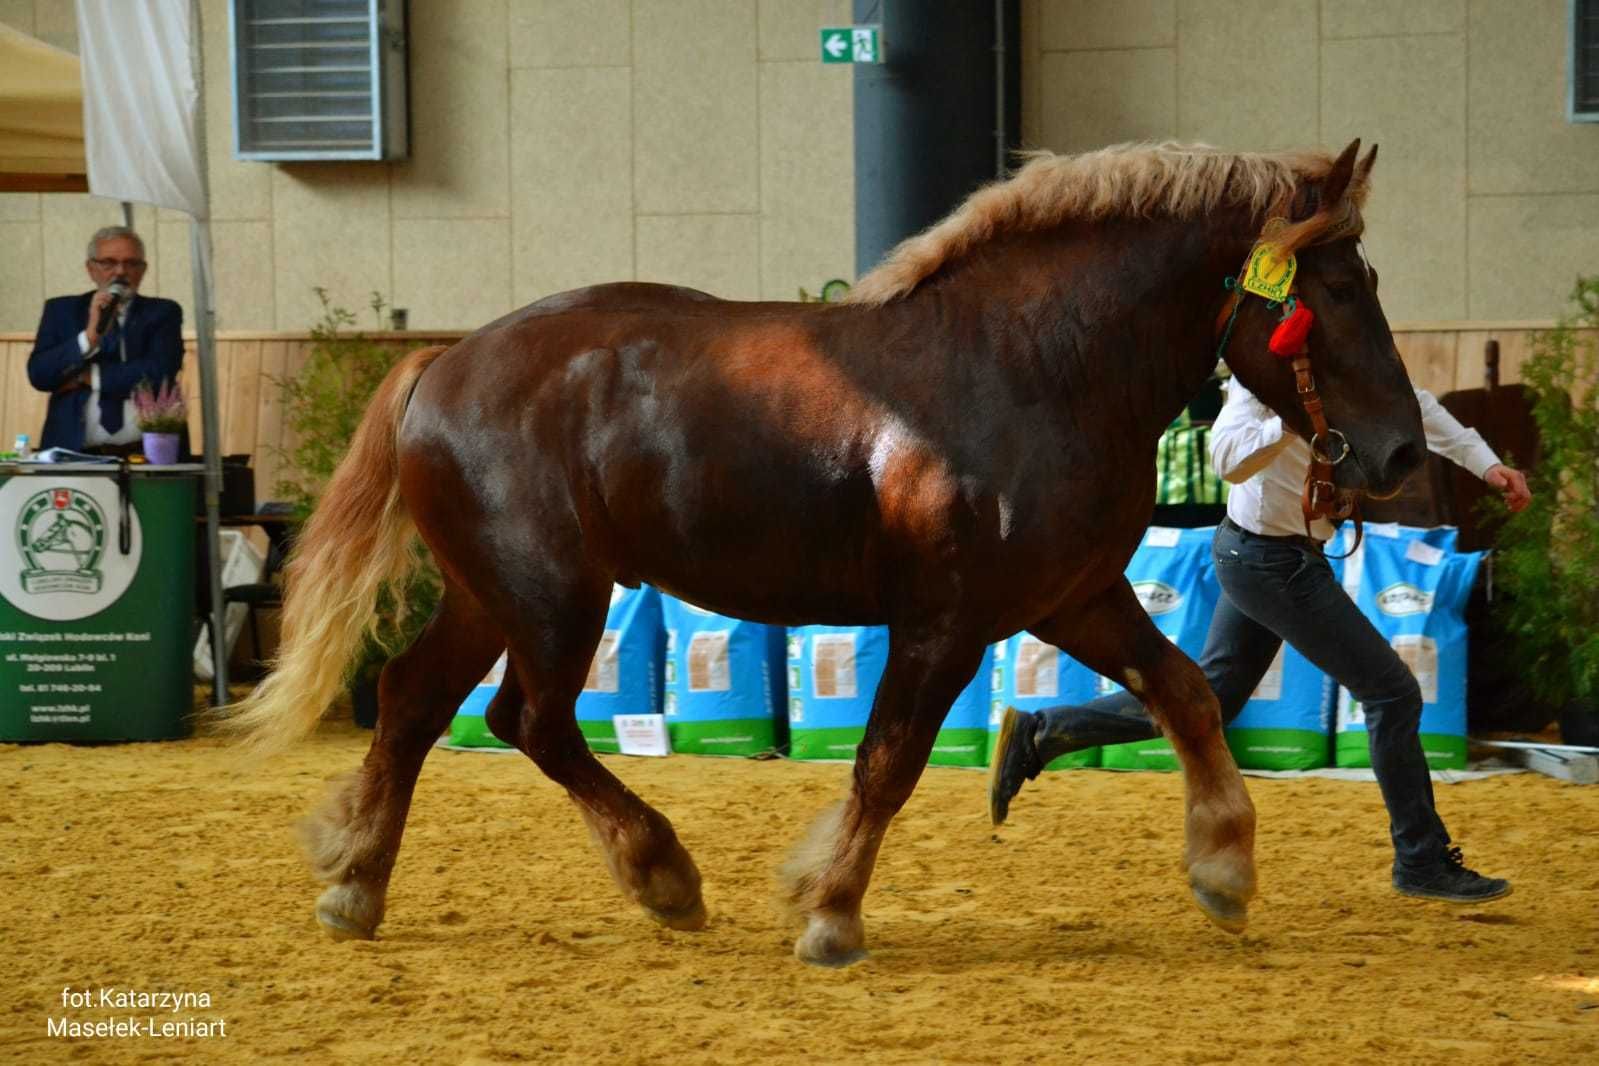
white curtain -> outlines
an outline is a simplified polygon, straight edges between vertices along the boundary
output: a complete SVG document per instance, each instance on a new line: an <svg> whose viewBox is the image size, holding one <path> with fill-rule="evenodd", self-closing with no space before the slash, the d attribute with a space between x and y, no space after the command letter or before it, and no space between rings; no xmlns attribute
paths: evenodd
<svg viewBox="0 0 1599 1066"><path fill-rule="evenodd" d="M207 218L206 187L201 174L198 124L200 94L191 57L198 26L189 0L76 0L84 99L84 132L90 193L111 199L152 204L185 212L195 219Z"/></svg>

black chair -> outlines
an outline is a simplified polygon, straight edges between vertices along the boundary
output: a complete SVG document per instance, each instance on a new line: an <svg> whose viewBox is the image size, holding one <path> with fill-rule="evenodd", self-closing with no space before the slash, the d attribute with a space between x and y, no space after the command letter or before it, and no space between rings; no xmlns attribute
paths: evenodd
<svg viewBox="0 0 1599 1066"><path fill-rule="evenodd" d="M224 601L225 605L242 604L248 608L253 660L259 664L262 658L257 611L262 608L278 608L282 606L282 585L277 578L292 545L295 529L294 525L273 523L261 525L269 539L268 551L260 581L224 588ZM262 515L292 516L295 509L293 504L280 501L269 501L261 504L256 513Z"/></svg>

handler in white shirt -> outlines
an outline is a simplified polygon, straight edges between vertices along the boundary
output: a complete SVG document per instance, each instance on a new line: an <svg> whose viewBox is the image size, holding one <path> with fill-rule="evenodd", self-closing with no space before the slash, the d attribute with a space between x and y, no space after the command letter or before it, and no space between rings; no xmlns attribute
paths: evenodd
<svg viewBox="0 0 1599 1066"><path fill-rule="evenodd" d="M1304 439L1284 431L1283 421L1233 378L1226 384L1226 401L1210 433L1212 465L1218 475L1236 486L1228 495L1227 516L1244 530L1263 535L1294 535L1306 532L1301 507L1301 493L1310 459L1310 447ZM1503 493L1512 510L1520 510L1531 500L1523 474L1502 464L1477 431L1461 425L1427 390L1416 388L1428 449L1454 462ZM1311 522L1310 537L1323 542L1332 539L1333 526L1323 518Z"/></svg>
<svg viewBox="0 0 1599 1066"><path fill-rule="evenodd" d="M1310 458L1309 443L1285 430L1281 420L1234 379L1211 435L1212 463L1217 474L1232 483L1225 520L1218 528L1211 547L1222 592L1199 664L1218 700L1224 722L1236 718L1270 666L1284 639L1360 701L1366 718L1372 763L1390 818L1390 833L1395 851L1392 879L1397 892L1422 898L1475 903L1509 894L1509 882L1482 876L1466 867L1435 809L1431 782L1418 734L1422 701L1419 687L1409 668L1342 589L1321 549L1334 530L1324 519L1314 521L1307 536L1300 498ZM1135 697L1125 692L1083 705L1051 708L1031 714L1007 709L1015 717L1005 749L996 752L989 807L996 823L1002 821L1015 794L1053 758L1088 747L1150 739L1160 734ZM1531 499L1522 473L1502 464L1478 433L1459 424L1427 391L1416 389L1429 448L1462 466L1501 492L1511 510L1523 509Z"/></svg>

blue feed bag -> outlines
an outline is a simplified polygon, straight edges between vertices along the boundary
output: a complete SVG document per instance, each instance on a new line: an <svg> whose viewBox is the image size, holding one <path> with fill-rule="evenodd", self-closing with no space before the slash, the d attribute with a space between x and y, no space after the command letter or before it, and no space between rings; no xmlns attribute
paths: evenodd
<svg viewBox="0 0 1599 1066"><path fill-rule="evenodd" d="M784 629L726 617L664 594L661 599L665 629L664 712L674 752L696 754L751 755L774 750L778 746L784 706Z"/></svg>
<svg viewBox="0 0 1599 1066"><path fill-rule="evenodd" d="M994 647L994 695L989 725L990 731L998 731L1005 705L1027 712L1035 712L1053 707L1086 703L1098 695L1098 676L1056 647L1027 633L1018 633ZM1100 749L1095 747L1063 756L1050 762L1046 770L1099 766Z"/></svg>
<svg viewBox="0 0 1599 1066"><path fill-rule="evenodd" d="M853 759L864 732L877 687L888 663L888 628L814 625L789 629L787 643L790 755L796 759Z"/></svg>
<svg viewBox="0 0 1599 1066"><path fill-rule="evenodd" d="M1216 527L1180 529L1152 526L1124 572L1139 600L1158 629L1194 660L1202 651L1212 617L1220 595L1210 548ZM1101 764L1107 768L1179 770L1176 754L1164 737L1126 744L1105 746ZM1098 692L1102 695L1122 691L1123 686L1113 679L1100 678Z"/></svg>
<svg viewBox="0 0 1599 1066"><path fill-rule="evenodd" d="M485 677L465 699L452 719L448 733L448 743L455 747L506 748L510 747L490 732L485 721L486 710L500 687L507 667L507 656L503 653Z"/></svg>
<svg viewBox="0 0 1599 1066"><path fill-rule="evenodd" d="M1356 604L1411 669L1419 684L1423 702L1420 727L1421 742L1431 769L1462 768L1466 763L1466 669L1469 635L1463 615L1483 553L1457 553L1441 549L1419 538L1408 539L1368 538ZM1338 766L1370 766L1364 712L1346 689L1339 694L1335 752Z"/></svg>
<svg viewBox="0 0 1599 1066"><path fill-rule="evenodd" d="M618 585L613 588L603 636L575 706L578 724L593 751L619 751L612 716L661 713L665 637L660 592L647 584L634 590Z"/></svg>

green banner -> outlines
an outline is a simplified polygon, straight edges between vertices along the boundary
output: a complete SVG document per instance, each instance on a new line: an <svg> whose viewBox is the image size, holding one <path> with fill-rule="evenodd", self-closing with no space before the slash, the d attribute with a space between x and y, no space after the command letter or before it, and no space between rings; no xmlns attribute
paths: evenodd
<svg viewBox="0 0 1599 1066"><path fill-rule="evenodd" d="M1236 728L1231 727L1226 730L1226 739L1240 769L1279 770L1304 770L1329 766L1329 742L1326 733L1312 730Z"/></svg>
<svg viewBox="0 0 1599 1066"><path fill-rule="evenodd" d="M750 719L731 719L681 722L667 717L667 729L673 752L680 754L735 756L744 757L775 751L777 742L775 722L769 717Z"/></svg>
<svg viewBox="0 0 1599 1066"><path fill-rule="evenodd" d="M957 728L943 729L937 734L929 760L929 765L982 767L987 765L989 731L985 728Z"/></svg>
<svg viewBox="0 0 1599 1066"><path fill-rule="evenodd" d="M618 753L620 749L613 722L609 720L588 720L578 719L579 728L592 751L603 753Z"/></svg>
<svg viewBox="0 0 1599 1066"><path fill-rule="evenodd" d="M197 479L194 475L133 473L129 480L130 508L125 512L114 471L61 471L34 467L26 475L0 469L0 741L101 741L174 739L192 732L194 608Z"/></svg>
<svg viewBox="0 0 1599 1066"><path fill-rule="evenodd" d="M492 734L482 715L464 715L458 714L451 720L448 736L448 743L461 747L507 748L511 747Z"/></svg>
<svg viewBox="0 0 1599 1066"><path fill-rule="evenodd" d="M790 728L790 757L797 760L854 760L857 748L864 736L864 726L816 729Z"/></svg>
<svg viewBox="0 0 1599 1066"><path fill-rule="evenodd" d="M1419 739L1430 770L1464 769L1467 764L1467 739L1461 736L1421 733ZM1364 730L1341 732L1336 735L1335 764L1341 768L1371 768L1368 735Z"/></svg>
<svg viewBox="0 0 1599 1066"><path fill-rule="evenodd" d="M1098 768L1101 764L1103 748L1093 747L1057 757L1045 766L1045 771L1052 771L1083 768Z"/></svg>
<svg viewBox="0 0 1599 1066"><path fill-rule="evenodd" d="M1178 759L1169 742L1164 737L1116 745L1108 745L1102 748L1101 764L1105 769L1176 771L1181 769Z"/></svg>

